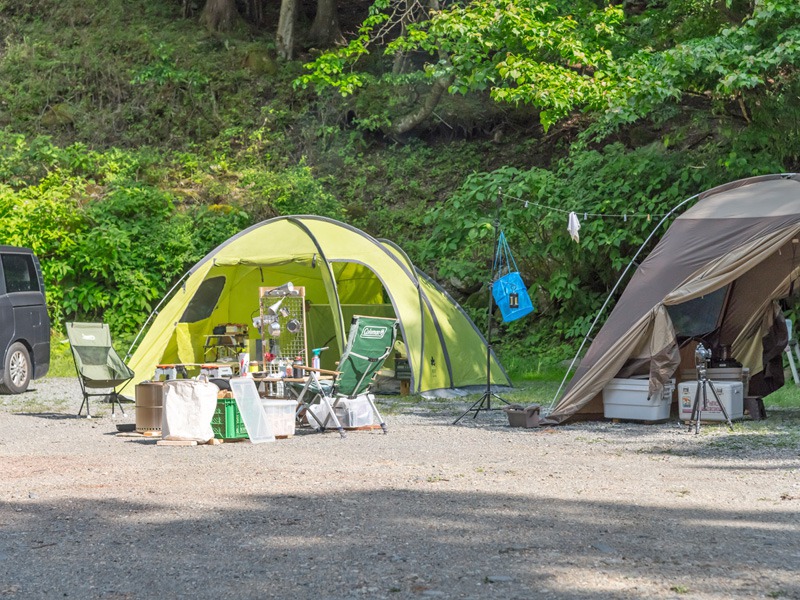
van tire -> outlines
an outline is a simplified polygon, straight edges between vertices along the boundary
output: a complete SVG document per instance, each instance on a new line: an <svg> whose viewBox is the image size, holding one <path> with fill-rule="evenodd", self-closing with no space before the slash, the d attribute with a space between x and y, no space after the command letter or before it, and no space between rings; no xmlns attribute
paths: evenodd
<svg viewBox="0 0 800 600"><path fill-rule="evenodd" d="M4 361L4 372L2 380L0 383L0 392L15 394L21 393L27 390L32 374L32 366L29 353L25 345L19 342L15 342L9 348Z"/></svg>

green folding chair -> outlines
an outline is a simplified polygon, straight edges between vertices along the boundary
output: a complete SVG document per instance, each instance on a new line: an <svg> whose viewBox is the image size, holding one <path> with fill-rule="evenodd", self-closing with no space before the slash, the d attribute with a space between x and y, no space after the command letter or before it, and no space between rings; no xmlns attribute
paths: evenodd
<svg viewBox="0 0 800 600"><path fill-rule="evenodd" d="M66 323L66 329L83 395L83 400L77 416L82 414L85 405L87 418L91 417L88 398L95 396L109 397L112 404L112 418L117 404L124 415L125 414L115 388L124 384L131 380L135 374L123 361L113 348L110 331L107 325L102 323L75 323ZM101 390L107 391L93 393L87 390Z"/></svg>
<svg viewBox="0 0 800 600"><path fill-rule="evenodd" d="M353 316L350 328L347 343L339 362L339 368L335 371L302 366L296 367L306 373L304 384L295 384L299 391L297 416L304 411L307 419L313 427L312 419L317 423L319 431L324 431L330 422L337 429L342 437L346 436L344 429L334 410L342 400L362 397L367 400L384 433L387 433L387 427L375 404L373 395L368 392L374 377L392 350L396 339L398 321L394 319L362 316ZM321 418L315 410L309 408L316 403L323 406ZM331 376L333 379L322 379L321 376Z"/></svg>

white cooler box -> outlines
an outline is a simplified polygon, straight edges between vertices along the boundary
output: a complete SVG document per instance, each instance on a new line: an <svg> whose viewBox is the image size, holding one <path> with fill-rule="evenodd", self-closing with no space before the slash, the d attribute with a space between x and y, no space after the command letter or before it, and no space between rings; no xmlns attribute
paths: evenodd
<svg viewBox="0 0 800 600"><path fill-rule="evenodd" d="M672 378L664 387L662 396L648 399L649 379L631 379L615 378L610 380L603 390L604 416L610 418L649 421L657 421L669 419L672 399L675 384Z"/></svg>
<svg viewBox="0 0 800 600"><path fill-rule="evenodd" d="M716 421L724 421L725 418L710 388L712 384L731 420L743 419L743 384L739 382L720 382L709 380L706 389L707 404L704 409L702 402L702 389L700 401L701 420ZM683 420L690 420L692 416L692 410L697 389L698 381L683 381L678 387L679 418Z"/></svg>

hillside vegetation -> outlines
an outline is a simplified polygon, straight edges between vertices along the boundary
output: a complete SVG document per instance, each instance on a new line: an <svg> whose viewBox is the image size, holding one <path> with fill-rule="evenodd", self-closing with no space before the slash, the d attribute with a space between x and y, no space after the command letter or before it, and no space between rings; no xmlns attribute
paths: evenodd
<svg viewBox="0 0 800 600"><path fill-rule="evenodd" d="M189 2L153 0L0 0L0 243L30 245L42 259L54 327L70 320L106 320L120 339L131 339L158 301L187 268L235 232L264 219L286 214L317 214L336 218L401 245L416 264L446 286L483 328L496 218L500 221L537 308L535 316L503 327L500 353L508 364L541 364L565 358L582 337L617 278L659 219L680 201L717 184L751 175L800 170L800 7L792 0L763 1L559 2L538 3L477 1L397 16L396 3L380 0L374 6L339 3L342 43L325 49L300 40L289 60L274 38L279 4L262 0L232 3L236 16L226 27ZM570 210L581 217L580 243L573 242L565 229ZM308 30L315 7L302 7L298 28Z"/></svg>

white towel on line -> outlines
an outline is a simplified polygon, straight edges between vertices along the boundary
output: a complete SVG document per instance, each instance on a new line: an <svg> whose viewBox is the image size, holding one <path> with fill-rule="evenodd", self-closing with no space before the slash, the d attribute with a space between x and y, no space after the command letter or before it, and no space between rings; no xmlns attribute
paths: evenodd
<svg viewBox="0 0 800 600"><path fill-rule="evenodd" d="M570 235L575 242L579 242L579 231L581 227L579 220L575 212L570 212L569 215L567 229Z"/></svg>

